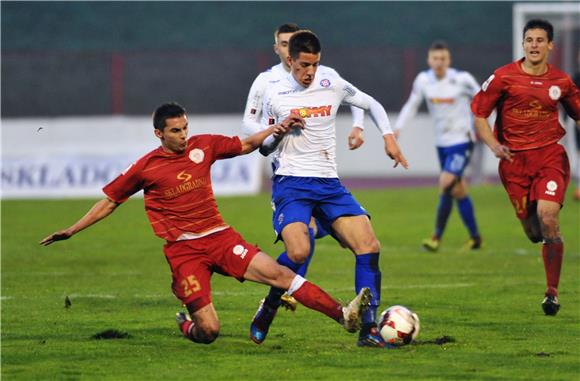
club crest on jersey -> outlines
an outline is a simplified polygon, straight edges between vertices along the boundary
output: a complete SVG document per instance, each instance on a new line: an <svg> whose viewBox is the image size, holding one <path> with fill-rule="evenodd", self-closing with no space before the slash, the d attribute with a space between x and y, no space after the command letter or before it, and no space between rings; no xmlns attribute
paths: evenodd
<svg viewBox="0 0 580 381"><path fill-rule="evenodd" d="M232 249L234 255L239 256L243 259L246 255L248 252L248 251L244 246L240 245L236 245L235 247L234 245L233 251Z"/></svg>
<svg viewBox="0 0 580 381"><path fill-rule="evenodd" d="M191 150L189 154L189 157L191 161L197 164L201 163L204 159L204 155L205 157L203 150L196 148L192 150Z"/></svg>
<svg viewBox="0 0 580 381"><path fill-rule="evenodd" d="M290 110L290 114L291 113L299 114L301 118L317 117L321 117L330 116L331 114L332 105L328 105L326 106L308 107L304 107Z"/></svg>
<svg viewBox="0 0 580 381"><path fill-rule="evenodd" d="M549 91L549 95L551 99L555 101L559 99L561 96L561 90L559 86L553 85L555 86L551 86L548 91Z"/></svg>
<svg viewBox="0 0 580 381"><path fill-rule="evenodd" d="M327 88L331 85L331 84L330 80L326 79L322 79L320 82L320 86Z"/></svg>
<svg viewBox="0 0 580 381"><path fill-rule="evenodd" d="M552 180L550 180L546 185L546 189L545 193L552 196L555 196L555 192L558 188L558 186L556 182Z"/></svg>

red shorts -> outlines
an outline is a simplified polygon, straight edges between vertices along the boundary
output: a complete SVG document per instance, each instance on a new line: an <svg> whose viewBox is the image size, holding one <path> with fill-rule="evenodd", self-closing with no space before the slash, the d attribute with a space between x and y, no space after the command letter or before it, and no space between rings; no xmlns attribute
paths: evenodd
<svg viewBox="0 0 580 381"><path fill-rule="evenodd" d="M525 219L534 211L533 206L535 201L544 200L556 202L562 205L570 178L570 167L568 157L563 146L557 143L542 148L515 152L513 162L501 160L499 166L499 174L502 182L514 207L518 219Z"/></svg>
<svg viewBox="0 0 580 381"><path fill-rule="evenodd" d="M232 227L201 238L167 243L164 247L164 253L171 269L173 278L172 289L176 297L181 300L183 304L193 304L195 311L211 303L211 289L210 280L213 272L234 277L241 282L248 266L253 258L261 249L249 244Z"/></svg>

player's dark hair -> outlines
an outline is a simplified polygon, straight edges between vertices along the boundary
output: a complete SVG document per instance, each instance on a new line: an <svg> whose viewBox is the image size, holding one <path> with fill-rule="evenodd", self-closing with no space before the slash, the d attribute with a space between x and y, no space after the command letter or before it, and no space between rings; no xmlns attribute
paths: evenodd
<svg viewBox="0 0 580 381"><path fill-rule="evenodd" d="M533 29L542 29L546 31L548 39L549 42L553 41L554 33L554 29L552 24L546 20L540 19L533 19L528 21L524 27L522 36L525 37L525 34L528 30Z"/></svg>
<svg viewBox="0 0 580 381"><path fill-rule="evenodd" d="M289 54L293 59L297 59L300 53L318 54L321 50L321 45L319 40L317 36L312 32L308 30L302 30L292 35L289 41Z"/></svg>
<svg viewBox="0 0 580 381"><path fill-rule="evenodd" d="M433 41L429 48L429 51L440 50L448 50L449 52L449 47L447 43L445 41L441 40L435 40L437 41Z"/></svg>
<svg viewBox="0 0 580 381"><path fill-rule="evenodd" d="M171 102L160 105L153 114L153 124L155 129L162 131L166 126L166 119L180 117L186 114L185 108L178 104L179 103Z"/></svg>
<svg viewBox="0 0 580 381"><path fill-rule="evenodd" d="M274 36L275 40L277 38L279 34L286 33L292 33L296 32L301 29L300 28L297 24L293 23L287 23L279 26L275 29Z"/></svg>

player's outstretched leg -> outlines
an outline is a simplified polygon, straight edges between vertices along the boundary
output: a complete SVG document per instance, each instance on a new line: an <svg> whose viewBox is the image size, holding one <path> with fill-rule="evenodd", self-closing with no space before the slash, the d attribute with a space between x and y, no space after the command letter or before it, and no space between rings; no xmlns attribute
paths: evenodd
<svg viewBox="0 0 580 381"><path fill-rule="evenodd" d="M367 289L362 290L352 302L346 307L342 306L322 289L290 271L288 268L279 265L271 258L263 253L258 253L252 260L244 276L246 279L270 285L277 288L286 289L290 295L295 297L301 304L324 314L341 324L346 329L352 332L357 330L360 325L361 314L368 306L371 292ZM266 328L267 318L259 311L254 318L250 327L250 338L258 344L262 343L266 337L269 324ZM260 310L272 313L264 308ZM270 307L265 302L262 306Z"/></svg>

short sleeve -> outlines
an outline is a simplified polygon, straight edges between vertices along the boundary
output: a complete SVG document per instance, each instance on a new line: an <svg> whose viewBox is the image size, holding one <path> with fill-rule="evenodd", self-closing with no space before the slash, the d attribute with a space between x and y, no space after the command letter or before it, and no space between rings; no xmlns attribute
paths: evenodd
<svg viewBox="0 0 580 381"><path fill-rule="evenodd" d="M580 120L580 91L573 81L569 79L569 89L561 100L563 106L569 116L576 121Z"/></svg>
<svg viewBox="0 0 580 381"><path fill-rule="evenodd" d="M504 93L504 88L502 79L496 72L489 77L482 85L481 89L475 96L471 104L471 110L476 117L487 118L493 111L496 107L497 103Z"/></svg>
<svg viewBox="0 0 580 381"><path fill-rule="evenodd" d="M142 189L143 189L143 181L141 167L141 163L137 162L132 164L116 178L104 187L103 191L108 198L117 203L123 203L131 196Z"/></svg>
<svg viewBox="0 0 580 381"><path fill-rule="evenodd" d="M220 135L211 135L212 141L213 161L223 159L229 158L237 156L241 154L242 146L241 141L238 136L231 137Z"/></svg>

